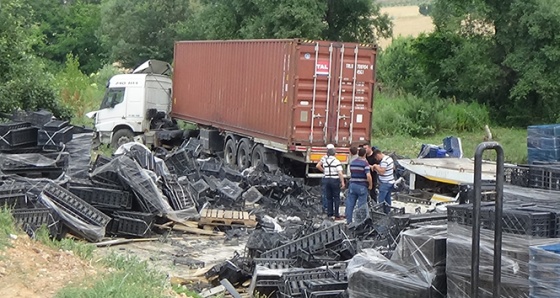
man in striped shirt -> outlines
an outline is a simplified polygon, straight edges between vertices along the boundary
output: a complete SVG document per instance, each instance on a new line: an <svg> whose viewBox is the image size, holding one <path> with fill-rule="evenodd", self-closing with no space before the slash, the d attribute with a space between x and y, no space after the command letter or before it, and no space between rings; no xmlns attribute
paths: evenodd
<svg viewBox="0 0 560 298"><path fill-rule="evenodd" d="M345 187L345 183L344 178L342 165L340 161L335 157L336 151L333 145L329 144L327 147L327 155L322 158L316 166L319 170L323 172L323 178L322 182L323 190L323 194L327 202L327 215L332 219L341 219L339 212L340 200L340 190Z"/></svg>
<svg viewBox="0 0 560 298"><path fill-rule="evenodd" d="M379 186L378 203L384 203L384 211L387 215L390 211L391 201L391 196L394 183L394 172L393 174L394 163L392 158L382 153L379 149L375 149L373 153L377 159L381 163L378 165L372 165L373 168L378 174L380 184Z"/></svg>
<svg viewBox="0 0 560 298"><path fill-rule="evenodd" d="M360 208L362 205L367 204L367 200L369 193L373 186L372 175L371 176L370 166L366 158L366 149L361 147L358 151L358 158L352 161L349 166L350 170L350 179L348 197L346 201L346 216L347 224L352 223L354 207Z"/></svg>

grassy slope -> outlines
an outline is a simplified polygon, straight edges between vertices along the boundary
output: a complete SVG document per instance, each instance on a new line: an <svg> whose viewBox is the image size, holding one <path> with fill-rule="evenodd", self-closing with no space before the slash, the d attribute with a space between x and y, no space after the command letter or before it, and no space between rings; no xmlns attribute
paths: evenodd
<svg viewBox="0 0 560 298"><path fill-rule="evenodd" d="M470 158L474 157L474 153L476 148L479 143L483 142L484 131L477 132L459 133L446 132L440 133L430 137L416 138L408 136L381 136L377 137L374 135L372 139L373 144L381 148L382 150L393 151L399 154L412 158L416 157L420 150L422 144L428 144L441 145L443 138L453 135L461 138L464 156ZM526 130L522 129L513 129L496 127L498 128L491 128L495 140L503 146L505 155L506 162L515 163L525 163L527 159ZM485 153L485 158L493 160L495 154L489 153Z"/></svg>

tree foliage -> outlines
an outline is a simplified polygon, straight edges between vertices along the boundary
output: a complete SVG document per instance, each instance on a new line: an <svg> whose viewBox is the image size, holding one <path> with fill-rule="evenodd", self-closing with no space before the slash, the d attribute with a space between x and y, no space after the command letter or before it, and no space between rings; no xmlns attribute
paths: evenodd
<svg viewBox="0 0 560 298"><path fill-rule="evenodd" d="M560 39L557 34L560 30L560 9L555 0L506 0L502 1L486 0L465 1L461 0L435 0L432 15L436 29L433 33L408 41L406 45L395 44L382 55L380 66L389 67L395 62L409 61L409 66L414 72L414 76L403 76L390 69L380 69L383 79L395 83L406 91L418 94L426 90L418 87L420 83L430 86L434 94L446 98L452 97L462 101L476 101L488 105L492 111L494 119L502 124L524 126L531 124L556 122L560 121Z"/></svg>
<svg viewBox="0 0 560 298"><path fill-rule="evenodd" d="M10 112L17 108L29 110L44 108L51 110L58 115L62 115L64 111L59 105L52 87L52 76L48 73L44 64L34 56L33 47L40 41L40 31L31 21L33 17L33 11L23 0L9 0L1 2L0 17L0 57L4 58L0 60L0 91L0 112Z"/></svg>
<svg viewBox="0 0 560 298"><path fill-rule="evenodd" d="M108 51L110 61L119 61L126 67L133 67L149 59L158 59L166 61L171 61L173 57L174 41L180 39L178 33L190 17L189 0L103 0L101 6L101 24L99 32L103 44Z"/></svg>
<svg viewBox="0 0 560 298"><path fill-rule="evenodd" d="M278 0L274 1L260 0L204 0L197 14L197 23L202 25L196 31L202 32L201 39L243 39L266 38L293 38L318 39L355 42L373 42L379 37L388 37L392 35L392 25L388 15L380 13L379 6L370 0Z"/></svg>

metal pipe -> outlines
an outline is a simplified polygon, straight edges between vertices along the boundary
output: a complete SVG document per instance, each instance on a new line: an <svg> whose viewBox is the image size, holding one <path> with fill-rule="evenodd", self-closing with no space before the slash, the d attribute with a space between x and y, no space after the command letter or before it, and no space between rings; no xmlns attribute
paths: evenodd
<svg viewBox="0 0 560 298"><path fill-rule="evenodd" d="M480 209L482 193L481 194L482 182L482 156L484 151L491 149L495 150L497 154L496 173L496 184L495 189L496 193L495 206L494 258L493 261L493 297L500 297L501 269L502 230L503 198L503 186L505 178L504 173L504 151L500 144L496 142L485 142L478 145L475 154L474 187L473 217L472 238L471 280L471 297L478 298L479 267L480 261L480 231L481 227L480 218Z"/></svg>

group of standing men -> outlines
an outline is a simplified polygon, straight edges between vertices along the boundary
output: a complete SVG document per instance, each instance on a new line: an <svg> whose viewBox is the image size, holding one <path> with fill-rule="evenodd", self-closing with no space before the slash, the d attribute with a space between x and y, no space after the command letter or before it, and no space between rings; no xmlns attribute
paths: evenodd
<svg viewBox="0 0 560 298"><path fill-rule="evenodd" d="M345 217L348 224L352 223L352 216L355 208L359 208L366 204L369 196L372 201L384 204L384 211L387 215L390 211L391 201L391 196L394 183L393 164L393 159L378 149L367 143L357 147L353 145L350 149L351 156L349 161L348 170L349 181ZM341 163L336 157L336 151L334 145L330 144L327 147L327 153L317 165L318 169L323 172L323 178L322 182L323 190L323 208L326 212L328 217L337 220L345 218L339 214L340 196L340 191L346 187L346 184ZM377 195L376 188L377 181L379 181L379 192Z"/></svg>

